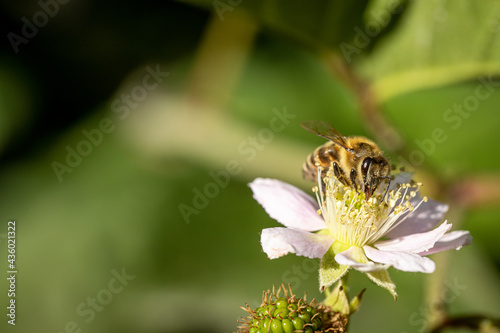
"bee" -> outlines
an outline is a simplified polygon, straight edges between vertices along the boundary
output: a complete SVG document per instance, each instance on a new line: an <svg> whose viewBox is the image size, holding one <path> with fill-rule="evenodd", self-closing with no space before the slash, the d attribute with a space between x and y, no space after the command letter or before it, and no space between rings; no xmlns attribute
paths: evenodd
<svg viewBox="0 0 500 333"><path fill-rule="evenodd" d="M312 133L329 140L330 141L316 148L314 152L309 155L303 166L303 177L308 180L317 181L317 175L318 165L321 166L322 174L323 179L331 165L333 165L333 172L335 177L343 184L351 187L358 191L363 191L367 200L372 196L382 180L387 179L389 182L387 186L386 193L390 183L390 163L381 150L374 142L364 137L358 136L346 137L339 133L333 126L326 122L322 121L305 121L300 124L303 128Z"/></svg>

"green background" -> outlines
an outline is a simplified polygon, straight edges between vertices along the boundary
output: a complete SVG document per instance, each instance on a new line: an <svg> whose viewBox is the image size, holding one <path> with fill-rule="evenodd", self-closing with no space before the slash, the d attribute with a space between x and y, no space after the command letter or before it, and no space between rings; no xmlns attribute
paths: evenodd
<svg viewBox="0 0 500 333"><path fill-rule="evenodd" d="M234 1L80 1L50 6L52 14L34 36L14 48L7 34L23 35L23 17L30 21L44 9L37 2L1 2L3 40L0 58L0 254L1 277L7 270L7 221L16 220L17 253L16 328L6 324L7 279L0 279L1 330L63 332L74 323L84 332L234 332L245 302L256 307L264 289L290 282L296 293L321 300L317 278L317 261L291 255L272 261L260 250L260 230L278 226L254 200L247 184L257 177L277 178L310 191L312 185L301 179L301 166L307 155L324 141L299 128L301 120L328 120L344 135L365 135L378 142L392 161L416 172L416 179L425 183L421 192L451 205L447 218L458 229L470 230L474 244L457 252L434 256L439 270L431 275L390 271L400 297L397 302L357 271L350 276L352 294L367 288L360 311L352 316L351 332L422 332L428 310L428 286L439 286L433 297L446 302L450 315L475 314L500 317L500 176L498 150L500 142L500 1L407 1ZM102 119L110 119L113 129L90 147L91 151L59 178L54 170L54 161L67 165L68 147L79 150L87 139L82 132L97 130ZM225 185L216 187L215 194L187 218L180 212L183 205L193 207L197 190L203 192L215 174L222 174L231 160L240 167ZM135 106L118 112L115 105L125 106L121 96L140 91L149 67L169 74ZM134 277L117 293L107 292L115 270ZM272 119L285 110L291 117L282 130L265 137ZM87 301L112 295L91 320L77 309L91 309ZM431 133L439 128L446 138L437 143ZM492 81L490 88L481 88L481 78ZM452 111L455 104L464 105L462 114Z"/></svg>

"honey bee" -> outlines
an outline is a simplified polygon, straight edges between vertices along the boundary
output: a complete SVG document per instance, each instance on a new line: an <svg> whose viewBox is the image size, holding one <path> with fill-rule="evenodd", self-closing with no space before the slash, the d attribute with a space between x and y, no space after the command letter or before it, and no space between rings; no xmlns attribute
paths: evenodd
<svg viewBox="0 0 500 333"><path fill-rule="evenodd" d="M316 148L314 152L309 155L303 166L303 177L308 180L317 181L317 175L318 165L321 166L322 174L322 178L324 178L330 166L333 164L333 172L335 177L343 184L351 187L358 191L363 191L367 200L371 197L383 179L387 179L390 183L390 163L381 150L374 142L364 137L357 136L347 137L339 133L333 126L326 122L322 121L306 121L301 123L302 128L330 141ZM389 187L388 183L386 193Z"/></svg>

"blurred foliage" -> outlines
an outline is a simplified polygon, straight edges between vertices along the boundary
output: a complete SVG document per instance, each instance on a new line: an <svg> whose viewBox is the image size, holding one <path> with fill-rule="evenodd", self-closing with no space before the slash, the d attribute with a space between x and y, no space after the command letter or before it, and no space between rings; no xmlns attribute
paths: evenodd
<svg viewBox="0 0 500 333"><path fill-rule="evenodd" d="M244 10L250 14L266 29L273 30L309 47L316 48L335 47L341 42L347 41L354 36L353 25L361 25L363 21L363 13L368 2L366 0L350 2L346 1L336 1L320 0L308 2L292 2L284 0L277 0L267 1L263 0L247 1L243 0L223 1L199 0L181 0L185 2L195 4L212 10L222 22L226 15L230 15L235 9Z"/></svg>
<svg viewBox="0 0 500 333"><path fill-rule="evenodd" d="M15 218L18 228L18 329L62 332L72 320L85 332L234 332L245 301L253 306L272 284L291 283L297 293L322 298L318 290L316 261L292 255L269 261L258 244L262 228L278 226L253 199L247 183L256 177L276 177L309 190L311 185L301 180L301 163L322 140L300 129L301 120L320 119L332 122L342 133L366 135L378 139L383 125L392 128L402 144L392 151L390 142L380 141L393 162L411 161L429 195L449 203L454 213L447 217L450 222L472 231L473 245L449 254L448 269L430 276L391 271L400 296L396 304L381 288L374 288L362 274L351 274L352 294L368 286L360 311L352 317L352 332L421 332L426 312L425 291L432 276L443 276L443 293L451 292L447 283L458 281L463 287L448 304L451 314L481 313L497 317L500 313L500 243L495 239L500 233L498 198L499 160L495 144L499 142L500 1L313 1L305 2L216 0L125 2L87 0L60 5L58 13L16 54L6 37L0 54L0 144L2 148L0 206L3 222ZM113 104L142 85L148 67L158 66L169 75L122 119ZM99 129L104 118L114 126L60 181L53 169L54 161L67 165L68 149L77 149L87 139L83 132ZM192 206L197 192L203 190L235 160L241 170L187 221L180 212L180 204ZM1 2L4 37L10 32L21 33L24 17L31 19L41 8L37 2ZM88 298L101 298L115 272L123 269L134 278L87 323L78 309L89 309ZM291 116L289 123L269 140L252 146L277 114L286 110ZM207 89L230 86L229 98L206 99ZM464 194L453 192L465 181L486 178ZM225 48L201 48L202 43L214 39ZM226 39L241 40L238 51L224 44ZM231 83L228 68L237 68L237 82ZM0 245L5 248L6 225L2 222ZM258 30L243 29L239 22L255 24ZM375 101L372 110L366 111L365 100ZM385 122L372 124L373 112ZM8 284L2 278L0 289L3 296ZM0 267L5 272L6 255L2 255ZM473 200L483 192L488 201ZM0 330L11 329L3 319ZM375 34L366 28L380 26ZM490 182L487 192L481 185Z"/></svg>
<svg viewBox="0 0 500 333"><path fill-rule="evenodd" d="M379 100L386 100L403 93L429 87L434 87L473 79L480 75L500 75L500 65L498 61L500 55L499 23L500 5L497 1L476 2L464 1L415 1L410 3L405 18L394 32L375 48L374 52L364 59L360 65L362 73L372 81ZM371 20L376 21L376 14L383 18L384 8L378 8Z"/></svg>

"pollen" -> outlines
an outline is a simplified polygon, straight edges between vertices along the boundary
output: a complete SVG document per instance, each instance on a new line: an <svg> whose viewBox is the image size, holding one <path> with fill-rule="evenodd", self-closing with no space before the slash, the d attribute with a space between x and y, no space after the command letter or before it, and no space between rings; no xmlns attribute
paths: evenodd
<svg viewBox="0 0 500 333"><path fill-rule="evenodd" d="M411 199L416 197L422 183L404 183L391 190L384 197L384 191L380 190L375 193L367 200L364 193L343 184L333 176L333 167L329 168L326 176L322 179L320 175L322 171L320 166L318 172L318 186L314 187L319 206L318 214L322 215L328 227L330 235L335 239L345 244L360 246L373 243L382 237L402 222L408 214L418 208L421 202L427 202L426 196L417 204L412 204Z"/></svg>

